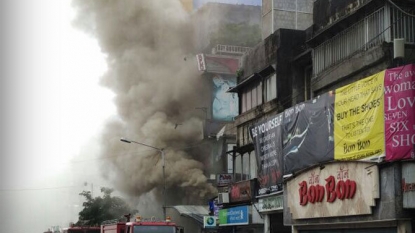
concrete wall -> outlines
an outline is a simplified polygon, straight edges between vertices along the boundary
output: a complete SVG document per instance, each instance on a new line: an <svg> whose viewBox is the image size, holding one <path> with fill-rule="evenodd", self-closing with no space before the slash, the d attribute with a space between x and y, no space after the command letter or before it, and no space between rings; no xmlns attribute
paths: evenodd
<svg viewBox="0 0 415 233"><path fill-rule="evenodd" d="M244 71L244 76L238 81L239 83L253 74L259 72L266 67L270 65L276 65L277 83L277 97L284 108L290 107L292 98L291 91L292 81L291 74L290 61L299 47L305 42L305 32L300 30L280 29L273 34L259 44L242 59L242 68Z"/></svg>
<svg viewBox="0 0 415 233"><path fill-rule="evenodd" d="M344 0L340 1L326 0L318 0L314 2L313 15L313 19L316 29L319 30L328 26L332 24L338 20L355 11L355 10L372 1L373 0Z"/></svg>
<svg viewBox="0 0 415 233"><path fill-rule="evenodd" d="M256 46L247 54L242 58L242 69L244 70L244 74L238 82L240 82L252 75L254 73L259 72L266 67L273 64L277 63L277 65L286 62L288 63L289 59L294 55L293 53L295 48L301 46L305 39L305 35L304 31L284 29L280 29L268 37Z"/></svg>
<svg viewBox="0 0 415 233"><path fill-rule="evenodd" d="M238 5L219 3L207 3L192 15L192 20L194 23L195 37L195 41L196 51L204 51L209 46L212 33L216 32L219 28L220 25L231 23L236 23L247 22L252 25L261 25L261 6ZM210 52L209 50L204 52Z"/></svg>
<svg viewBox="0 0 415 233"><path fill-rule="evenodd" d="M279 29L289 29L304 30L312 25L313 15L313 0L263 0L262 21L262 37L263 39L267 37L275 31Z"/></svg>

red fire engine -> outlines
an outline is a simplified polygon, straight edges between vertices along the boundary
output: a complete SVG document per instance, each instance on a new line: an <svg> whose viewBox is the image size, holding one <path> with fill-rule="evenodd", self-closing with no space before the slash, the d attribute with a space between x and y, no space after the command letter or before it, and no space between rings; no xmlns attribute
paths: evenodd
<svg viewBox="0 0 415 233"><path fill-rule="evenodd" d="M174 224L168 216L166 220L156 220L155 218L147 219L143 219L139 216L137 216L134 222L124 222L110 223L101 225L101 233L184 233L184 229Z"/></svg>
<svg viewBox="0 0 415 233"><path fill-rule="evenodd" d="M68 228L64 228L62 232L65 233L100 233L100 227L78 227L72 226Z"/></svg>

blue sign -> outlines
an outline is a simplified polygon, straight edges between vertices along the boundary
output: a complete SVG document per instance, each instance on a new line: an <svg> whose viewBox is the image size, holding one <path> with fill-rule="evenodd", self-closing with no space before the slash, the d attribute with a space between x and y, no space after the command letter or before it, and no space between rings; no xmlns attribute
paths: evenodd
<svg viewBox="0 0 415 233"><path fill-rule="evenodd" d="M203 219L204 224L204 228L209 228L216 227L217 223L216 225L216 217L214 216L204 216L204 221Z"/></svg>
<svg viewBox="0 0 415 233"><path fill-rule="evenodd" d="M249 206L241 206L237 207L234 207L226 209L223 209L219 210L219 224L220 226L239 225L248 225L249 223L248 214L249 216L248 207Z"/></svg>

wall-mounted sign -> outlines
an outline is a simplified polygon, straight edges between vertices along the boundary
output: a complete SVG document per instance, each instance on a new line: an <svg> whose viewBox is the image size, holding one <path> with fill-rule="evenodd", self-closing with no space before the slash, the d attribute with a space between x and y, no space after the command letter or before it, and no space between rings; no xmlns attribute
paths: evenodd
<svg viewBox="0 0 415 233"><path fill-rule="evenodd" d="M249 214L248 210L248 206L237 206L239 207L234 207L226 209L223 209L219 210L219 224L220 226L241 225L247 225L249 224L249 220L248 218Z"/></svg>
<svg viewBox="0 0 415 233"><path fill-rule="evenodd" d="M217 186L226 186L230 184L231 182L232 184L233 178L233 174L230 174L226 173L224 174L218 174L217 177Z"/></svg>
<svg viewBox="0 0 415 233"><path fill-rule="evenodd" d="M362 162L340 162L333 164L329 164L312 169L297 176L287 183L287 193L291 194L287 196L288 206L292 212L293 219L315 218L339 216L360 215L372 213L372 208L375 204L375 199L379 197L379 176L378 167L374 164Z"/></svg>
<svg viewBox="0 0 415 233"><path fill-rule="evenodd" d="M403 207L406 208L415 208L415 163L403 163L402 166L402 182L403 202Z"/></svg>
<svg viewBox="0 0 415 233"><path fill-rule="evenodd" d="M217 223L216 222L216 217L214 216L204 216L203 221L203 227L205 228L209 228L216 227Z"/></svg>
<svg viewBox="0 0 415 233"><path fill-rule="evenodd" d="M271 211L282 210L283 208L283 196L281 195L277 195L279 196L273 196L262 198L258 200L259 206L259 212L264 212Z"/></svg>
<svg viewBox="0 0 415 233"><path fill-rule="evenodd" d="M196 57L198 66L198 70L200 71L204 71L206 70L206 66L205 61L204 54L197 54Z"/></svg>
<svg viewBox="0 0 415 233"><path fill-rule="evenodd" d="M232 184L230 187L230 203L241 202L251 201L252 197L253 198L252 194L253 192L252 187L253 189L253 184L250 183L253 181L249 180L245 180L247 181L243 181L236 183Z"/></svg>

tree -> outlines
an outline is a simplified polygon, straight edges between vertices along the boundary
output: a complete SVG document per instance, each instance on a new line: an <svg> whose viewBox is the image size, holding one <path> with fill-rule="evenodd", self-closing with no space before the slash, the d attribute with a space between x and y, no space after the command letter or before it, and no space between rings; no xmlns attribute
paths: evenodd
<svg viewBox="0 0 415 233"><path fill-rule="evenodd" d="M99 226L103 221L116 219L121 220L125 220L124 215L127 214L133 214L138 211L130 208L126 202L122 198L118 197L112 197L111 194L113 191L113 189L102 187L100 192L103 193L103 197L98 196L98 197L93 198L90 191L84 191L78 195L84 196L86 200L83 204L84 209L79 212L79 219L76 225L79 226Z"/></svg>

